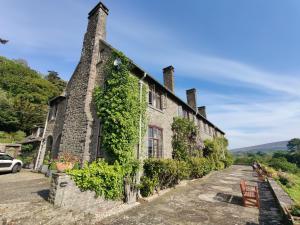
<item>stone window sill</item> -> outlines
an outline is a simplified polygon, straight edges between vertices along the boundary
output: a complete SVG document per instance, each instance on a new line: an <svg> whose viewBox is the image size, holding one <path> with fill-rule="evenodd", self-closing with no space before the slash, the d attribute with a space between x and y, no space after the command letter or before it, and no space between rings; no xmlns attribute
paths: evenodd
<svg viewBox="0 0 300 225"><path fill-rule="evenodd" d="M165 113L163 111L154 107L150 105L148 105L148 107L161 113Z"/></svg>

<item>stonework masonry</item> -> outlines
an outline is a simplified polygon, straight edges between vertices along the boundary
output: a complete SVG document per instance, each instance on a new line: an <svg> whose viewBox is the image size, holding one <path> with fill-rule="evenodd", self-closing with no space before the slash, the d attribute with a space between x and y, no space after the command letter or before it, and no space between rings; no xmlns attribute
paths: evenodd
<svg viewBox="0 0 300 225"><path fill-rule="evenodd" d="M64 94L50 101L49 111L40 148L37 168L41 166L45 155L48 150L51 150L51 155L54 159L60 152L67 151L71 152L80 158L81 162L88 161L92 161L99 157L106 157L100 146L101 121L97 118L95 107L92 99L95 86L103 86L105 78L104 67L114 48L105 41L106 35L106 21L108 13L108 9L100 2L89 14L89 18L87 31L84 37L83 46L80 60L67 86ZM135 64L131 75L141 78L145 75L143 82L149 89L153 88L161 94L161 99L162 107L155 107L149 104L147 111L149 121L149 125L159 127L162 131L162 145L163 147L162 158L172 158L172 132L171 127L174 117L181 116L185 117L194 122L199 128L199 139L203 145L203 140L224 136L224 132L218 128L206 118L206 114L197 110L196 91L194 88L187 91L187 96L188 104L183 101L174 94L174 67L170 66L163 69L164 85L161 84ZM143 138L142 150L139 154L143 160L148 157L148 132Z"/></svg>

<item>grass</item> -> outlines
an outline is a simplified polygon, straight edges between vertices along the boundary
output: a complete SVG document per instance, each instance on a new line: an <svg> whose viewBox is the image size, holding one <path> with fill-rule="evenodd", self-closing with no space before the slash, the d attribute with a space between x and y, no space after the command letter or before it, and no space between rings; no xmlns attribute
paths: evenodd
<svg viewBox="0 0 300 225"><path fill-rule="evenodd" d="M294 184L292 187L288 187L284 185L283 185L279 182L278 182L282 187L295 202L296 204L300 204L300 174L292 174L288 173L289 177L290 177Z"/></svg>

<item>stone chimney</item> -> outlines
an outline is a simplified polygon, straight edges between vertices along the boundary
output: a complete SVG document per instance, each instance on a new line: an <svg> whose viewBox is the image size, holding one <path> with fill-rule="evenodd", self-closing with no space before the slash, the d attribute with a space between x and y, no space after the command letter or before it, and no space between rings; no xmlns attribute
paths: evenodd
<svg viewBox="0 0 300 225"><path fill-rule="evenodd" d="M206 107L205 106L202 106L198 107L198 113L204 117L207 118L206 113Z"/></svg>
<svg viewBox="0 0 300 225"><path fill-rule="evenodd" d="M174 93L174 68L173 66L169 66L163 69L164 86Z"/></svg>
<svg viewBox="0 0 300 225"><path fill-rule="evenodd" d="M196 90L195 88L191 88L193 89L186 90L187 101L188 105L196 111L197 111L197 105L196 94Z"/></svg>
<svg viewBox="0 0 300 225"><path fill-rule="evenodd" d="M93 55L97 49L99 41L100 40L106 40L106 21L109 10L108 9L102 2L100 2L89 12L88 17L88 24L86 32L84 36L83 46L82 50L81 59L91 59Z"/></svg>

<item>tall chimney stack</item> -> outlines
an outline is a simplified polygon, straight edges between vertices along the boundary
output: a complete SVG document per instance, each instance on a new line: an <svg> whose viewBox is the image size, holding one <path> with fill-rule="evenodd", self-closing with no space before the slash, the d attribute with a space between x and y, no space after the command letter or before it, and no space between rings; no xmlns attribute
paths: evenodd
<svg viewBox="0 0 300 225"><path fill-rule="evenodd" d="M205 118L207 118L206 111L206 107L205 106L201 106L199 107L198 108L198 113L204 117Z"/></svg>
<svg viewBox="0 0 300 225"><path fill-rule="evenodd" d="M196 94L196 90L195 88L191 88L193 89L186 90L187 101L188 105L194 109L196 112L197 110L197 105Z"/></svg>
<svg viewBox="0 0 300 225"><path fill-rule="evenodd" d="M174 68L173 66L169 66L163 69L164 86L174 93Z"/></svg>

